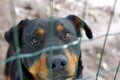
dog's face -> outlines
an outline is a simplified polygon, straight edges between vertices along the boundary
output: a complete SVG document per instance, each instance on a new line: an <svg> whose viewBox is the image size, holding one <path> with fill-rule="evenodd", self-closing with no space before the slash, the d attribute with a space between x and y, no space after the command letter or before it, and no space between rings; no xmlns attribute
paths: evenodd
<svg viewBox="0 0 120 80"><path fill-rule="evenodd" d="M92 37L92 33L90 29L81 19L76 16L72 15L70 15L64 18L57 17L45 18L36 19L32 20L26 19L22 21L17 25L18 29L19 37L20 49L21 49L20 53L23 54L29 53L30 54L34 54L32 53L52 46L59 46L67 44L78 39L79 36L80 38L80 34L81 22L83 25L83 29L84 29L87 36L90 40ZM69 46L68 48L64 49L56 49L48 51L46 51L36 56L27 58L24 58L21 60L23 65L30 74L32 74L33 78L36 80L47 80L51 78L53 80L61 80L70 79L72 80L76 75L78 76L82 75L82 66L80 50L79 44L77 44L73 46ZM5 35L6 40L14 47L14 43L13 32L13 28L11 28ZM79 71L76 73L77 70L81 70Z"/></svg>

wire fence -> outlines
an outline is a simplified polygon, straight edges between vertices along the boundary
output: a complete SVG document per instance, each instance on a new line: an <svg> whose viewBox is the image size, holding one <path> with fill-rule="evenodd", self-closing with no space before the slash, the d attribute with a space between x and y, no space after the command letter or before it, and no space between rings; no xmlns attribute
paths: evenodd
<svg viewBox="0 0 120 80"><path fill-rule="evenodd" d="M21 64L21 60L19 59L24 58L31 57L39 55L44 52L47 51L51 51L55 49L64 49L70 46L76 45L77 44L81 44L83 42L87 42L90 40L77 40L67 44L60 46L54 46L42 49L42 50L32 53L34 54L27 53L29 54L20 54L19 42L18 37L17 27L16 27L12 30L14 30L14 34L15 48L15 53L18 55L14 56L13 56L4 60L5 61L0 61L0 64L2 64L15 60L17 60L20 74L20 80L23 80L22 69ZM100 71L101 64L103 59L103 56L106 45L107 40L109 36L115 36L120 35L120 32L111 34L109 33L111 25L115 10L116 6L117 0L114 0L114 4L112 10L112 11L108 25L108 27L106 33L106 34L98 36L99 37L95 37L91 40L95 41L93 40L97 40L104 37L105 38L104 41L103 47L102 49L100 58L97 72L93 74L87 76L80 79L75 79L78 80L89 80L91 78L95 77L96 79L97 80L98 80L99 75L104 75L110 73L108 72L112 72L115 71L114 80L117 80L117 77L120 66L120 62L119 60L118 66L114 67L109 70L101 72ZM16 18L14 14L15 14L14 7L14 0L10 0L9 3L10 1L11 12L11 16L14 27L16 24ZM85 19L86 13L87 0L85 0L84 6L84 10L82 16L83 16L83 20ZM54 5L54 0L50 0L51 4L50 6L51 10L51 16L55 15L54 14L53 5L54 7L53 3ZM51 24L50 24L52 27L52 22L53 22L51 18ZM52 36L53 33L49 34Z"/></svg>

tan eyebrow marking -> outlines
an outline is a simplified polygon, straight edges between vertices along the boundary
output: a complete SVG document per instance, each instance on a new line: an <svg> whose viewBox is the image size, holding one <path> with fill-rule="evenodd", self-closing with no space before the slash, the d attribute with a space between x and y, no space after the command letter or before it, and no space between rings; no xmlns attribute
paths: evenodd
<svg viewBox="0 0 120 80"><path fill-rule="evenodd" d="M45 29L39 28L36 30L36 34L40 35L44 34L45 31L43 30Z"/></svg>
<svg viewBox="0 0 120 80"><path fill-rule="evenodd" d="M56 29L59 31L65 30L64 29L64 27L63 26L59 24Z"/></svg>

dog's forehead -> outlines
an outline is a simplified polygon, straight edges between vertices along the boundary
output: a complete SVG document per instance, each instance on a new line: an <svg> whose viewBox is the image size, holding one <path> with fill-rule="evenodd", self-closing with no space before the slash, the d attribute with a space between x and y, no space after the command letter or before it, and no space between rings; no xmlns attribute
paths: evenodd
<svg viewBox="0 0 120 80"><path fill-rule="evenodd" d="M70 21L65 18L57 17L51 17L47 18L41 18L32 20L28 25L26 30L30 30L26 32L28 32L32 33L36 31L36 33L41 34L43 34L46 30L48 32L53 29L60 31L66 29L73 31L74 31L74 29L73 25Z"/></svg>
<svg viewBox="0 0 120 80"><path fill-rule="evenodd" d="M41 27L42 29L42 27L48 29L52 28L51 27L55 28L59 26L57 25L60 25L67 28L68 24L69 26L69 21L67 19L59 17L51 17L47 18L41 18L34 21L35 23L33 24L37 27Z"/></svg>

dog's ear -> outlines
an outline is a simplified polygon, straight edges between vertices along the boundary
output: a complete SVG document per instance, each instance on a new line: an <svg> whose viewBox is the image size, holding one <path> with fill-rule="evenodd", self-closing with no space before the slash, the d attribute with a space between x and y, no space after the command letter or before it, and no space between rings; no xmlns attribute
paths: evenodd
<svg viewBox="0 0 120 80"><path fill-rule="evenodd" d="M81 37L80 28L83 28L84 29L86 34L89 39L92 39L93 35L92 36L92 31L91 30L85 22L78 17L74 15L68 15L70 16L65 17L69 20L74 24L77 34L78 37Z"/></svg>
<svg viewBox="0 0 120 80"><path fill-rule="evenodd" d="M18 34L18 39L20 44L22 32L23 28L25 25L25 24L29 23L27 22L31 20L27 19L21 21L17 24L18 25L11 27L6 33L5 31L4 37L9 44L15 48L14 34L14 30L16 27Z"/></svg>

